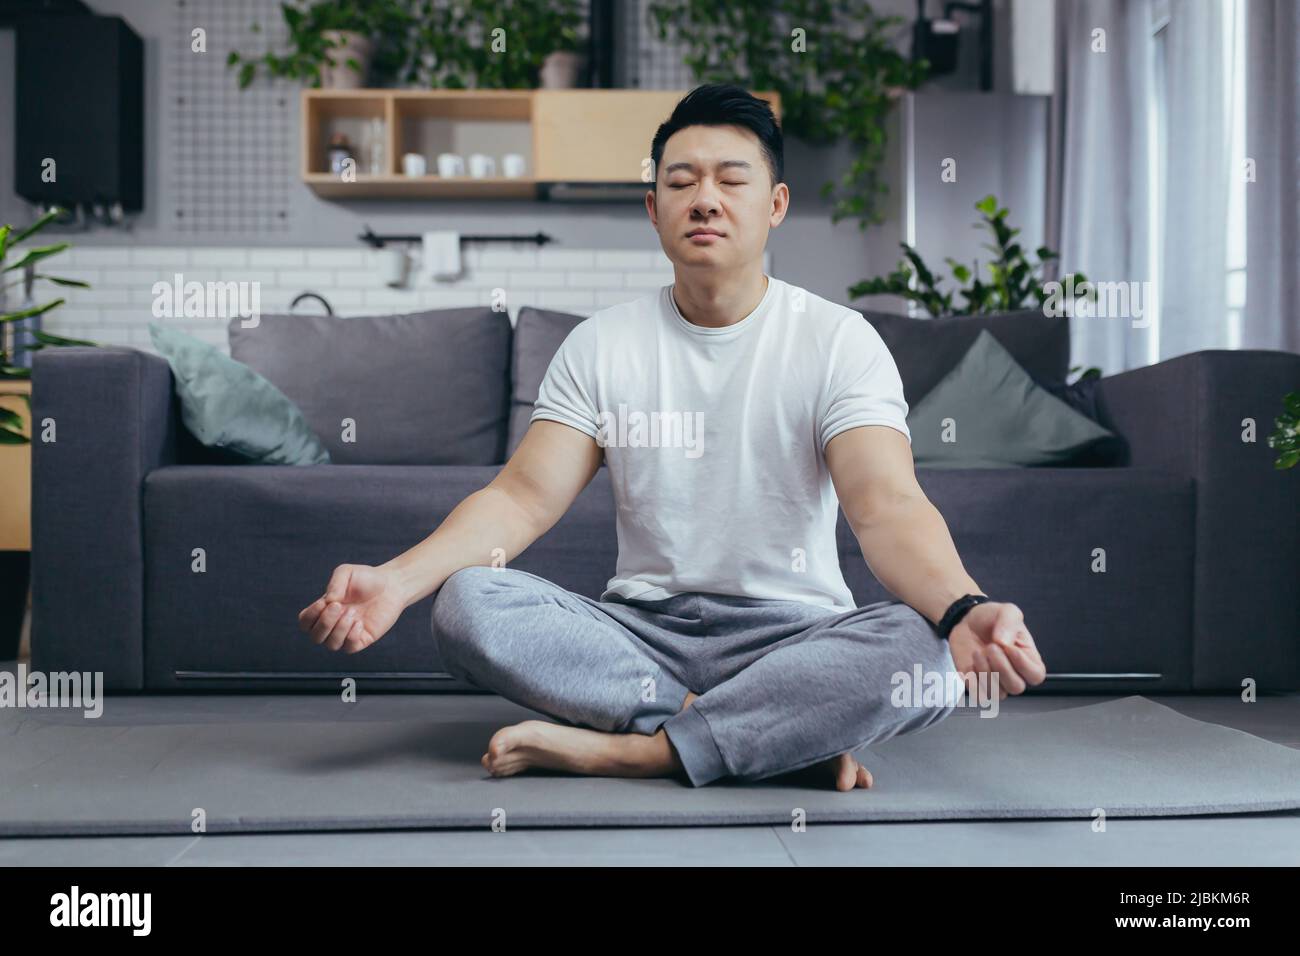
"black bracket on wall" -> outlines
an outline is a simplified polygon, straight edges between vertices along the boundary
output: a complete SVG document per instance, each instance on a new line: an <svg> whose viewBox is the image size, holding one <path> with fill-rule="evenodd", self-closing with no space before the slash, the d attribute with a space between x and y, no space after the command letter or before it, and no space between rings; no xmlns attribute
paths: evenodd
<svg viewBox="0 0 1300 956"><path fill-rule="evenodd" d="M554 238L542 232L529 235L461 235L460 242L531 242L539 246L552 242ZM422 235L397 235L393 234L377 235L366 224L365 232L356 238L375 248L381 248L388 242L422 242Z"/></svg>

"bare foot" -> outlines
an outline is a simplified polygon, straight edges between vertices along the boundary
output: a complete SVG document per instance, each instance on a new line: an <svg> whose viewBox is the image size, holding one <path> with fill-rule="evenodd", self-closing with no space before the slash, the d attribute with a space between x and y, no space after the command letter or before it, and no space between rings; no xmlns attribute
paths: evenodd
<svg viewBox="0 0 1300 956"><path fill-rule="evenodd" d="M565 771L588 776L651 777L668 775L681 769L665 733L660 731L653 735L609 733L537 720L529 720L497 730L481 760L483 767L496 777L510 776L533 768Z"/></svg>
<svg viewBox="0 0 1300 956"><path fill-rule="evenodd" d="M844 753L814 766L816 773L830 776L837 790L848 791L857 788L871 788L873 781L872 774L849 753Z"/></svg>

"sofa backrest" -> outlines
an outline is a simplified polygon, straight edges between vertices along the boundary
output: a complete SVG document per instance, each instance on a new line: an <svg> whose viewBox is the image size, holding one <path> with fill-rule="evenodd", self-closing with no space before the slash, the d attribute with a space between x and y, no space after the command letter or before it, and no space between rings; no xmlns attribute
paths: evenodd
<svg viewBox="0 0 1300 956"><path fill-rule="evenodd" d="M1043 384L1064 386L1070 355L1069 316L1051 317L1036 309L1015 312L923 319L870 311L860 313L877 329L896 362L909 406L915 405L959 363L983 328L988 330L1033 378ZM525 434L542 379L562 341L585 316L526 307L521 307L515 329L512 371L512 401L506 456L512 455Z"/></svg>
<svg viewBox="0 0 1300 956"><path fill-rule="evenodd" d="M241 318L233 317L227 328L231 355L265 377L294 401L337 464L492 465L503 461L510 404L510 358L512 333L508 315L483 306L392 315L349 317L285 314L262 315L257 326L244 329ZM353 440L345 440L344 419L355 421Z"/></svg>
<svg viewBox="0 0 1300 956"><path fill-rule="evenodd" d="M1012 312L921 319L886 313L867 311L861 312L880 334L898 367L907 403L913 407L958 364L982 330L986 329L1033 378L1043 383L1063 383L1067 377L1070 352L1069 318L1048 316L1038 309Z"/></svg>

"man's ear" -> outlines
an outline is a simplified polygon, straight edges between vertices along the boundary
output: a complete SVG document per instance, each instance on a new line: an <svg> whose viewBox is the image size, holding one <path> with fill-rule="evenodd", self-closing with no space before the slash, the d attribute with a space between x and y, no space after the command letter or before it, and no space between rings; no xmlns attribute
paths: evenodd
<svg viewBox="0 0 1300 956"><path fill-rule="evenodd" d="M652 189L647 191L645 202L648 214L652 223L657 227L657 212L655 202L655 191Z"/></svg>

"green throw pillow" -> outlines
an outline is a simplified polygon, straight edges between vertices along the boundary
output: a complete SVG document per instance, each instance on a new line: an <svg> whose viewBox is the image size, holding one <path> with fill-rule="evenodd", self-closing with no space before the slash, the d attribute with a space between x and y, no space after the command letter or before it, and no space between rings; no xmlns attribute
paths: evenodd
<svg viewBox="0 0 1300 956"><path fill-rule="evenodd" d="M1064 464L1096 442L1112 437L1112 433L1039 386L989 331L982 331L958 364L932 390L911 409L907 417L916 465L938 468L990 468ZM946 430L953 440L944 441Z"/></svg>
<svg viewBox="0 0 1300 956"><path fill-rule="evenodd" d="M329 463L329 453L307 424L299 408L268 380L243 363L229 357L219 349L186 333L151 322L148 327L155 347L169 362L176 380L184 424L204 446L229 450L256 463L300 465Z"/></svg>

